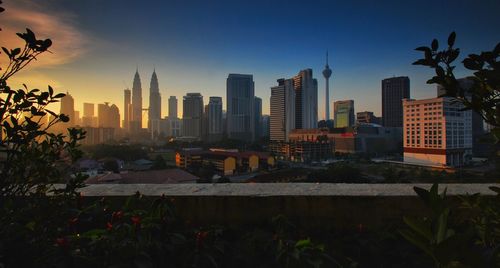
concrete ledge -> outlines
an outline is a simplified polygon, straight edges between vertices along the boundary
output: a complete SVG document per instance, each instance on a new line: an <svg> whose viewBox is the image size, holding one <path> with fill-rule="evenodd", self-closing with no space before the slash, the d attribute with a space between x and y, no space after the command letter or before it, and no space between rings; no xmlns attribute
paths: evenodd
<svg viewBox="0 0 500 268"><path fill-rule="evenodd" d="M351 196L365 197L386 196L417 196L413 190L413 186L430 189L431 184L355 184L311 183L229 183L225 184L97 184L89 185L79 191L85 196L127 196L132 195L138 191L143 194L149 196L160 196L164 194L168 196L247 196L256 197L279 196ZM492 195L496 194L487 187L494 186L500 187L500 184L439 184L440 191L447 187L447 195L451 196L478 193L482 195Z"/></svg>
<svg viewBox="0 0 500 268"><path fill-rule="evenodd" d="M418 216L425 215L426 209L413 190L414 186L430 189L431 184L339 184L289 183L256 183L254 184L170 184L166 185L140 184L113 184L90 185L80 190L83 195L90 198L105 197L118 201L116 204L121 205L124 197L132 195L137 191L147 196L164 196L174 199L175 208L179 216L189 222L201 224L243 225L251 225L267 223L273 217L280 214L284 215L300 226L323 229L327 228L344 229L356 229L361 224L366 229L402 225L402 216ZM460 201L458 195L477 193L491 198L496 194L487 187L492 186L500 186L500 184L444 184L439 187L441 192L446 186L450 202L453 207L457 208ZM461 217L461 210L455 209L451 217Z"/></svg>

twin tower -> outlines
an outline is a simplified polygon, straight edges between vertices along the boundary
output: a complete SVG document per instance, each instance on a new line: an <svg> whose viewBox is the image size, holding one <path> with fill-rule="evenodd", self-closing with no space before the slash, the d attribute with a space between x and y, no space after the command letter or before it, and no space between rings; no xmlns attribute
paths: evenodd
<svg viewBox="0 0 500 268"><path fill-rule="evenodd" d="M124 125L123 123L124 128L132 133L137 133L142 127L142 115L143 111L148 111L148 129L151 129L153 122L161 120L161 97L159 89L158 79L155 71L153 71L150 84L149 108L143 110L142 103L142 91L141 80L137 69L133 81L132 93L129 89L125 89L125 100Z"/></svg>

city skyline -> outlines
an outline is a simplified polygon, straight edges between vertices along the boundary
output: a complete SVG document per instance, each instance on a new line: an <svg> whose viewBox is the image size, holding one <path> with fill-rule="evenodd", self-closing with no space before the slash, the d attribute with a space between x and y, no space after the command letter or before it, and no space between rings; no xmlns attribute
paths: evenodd
<svg viewBox="0 0 500 268"><path fill-rule="evenodd" d="M290 77L299 70L311 67L318 75L324 67L324 54L327 49L330 55L330 65L335 75L330 82L331 99L355 99L355 110L370 110L381 116L380 102L374 98L366 98L367 94L378 95L380 79L395 76L409 76L412 83L412 98L433 97L434 87L424 84L433 71L410 65L420 55L413 48L425 44L432 38L443 40L453 29L458 33L457 44L462 50L461 59L470 52L491 49L496 43L495 36L499 36L499 22L487 14L472 22L464 22L458 18L479 8L486 14L498 9L499 2L483 1L481 7L465 2L437 1L434 6L443 8L427 10L426 3L335 3L315 2L303 7L298 3L239 3L230 10L237 10L223 21L213 16L229 10L229 6L217 1L212 8L202 2L176 3L168 7L160 3L151 3L140 10L136 20L123 21L126 32L116 31L118 18L133 4L111 1L100 4L100 10L95 13L93 1L61 4L58 0L45 3L22 0L6 3L5 26L0 34L6 37L7 46L14 42L8 37L28 26L44 37L52 38L54 42L53 54L42 57L40 61L11 81L14 85L28 81L28 86L44 89L49 83L59 92L69 92L75 99L75 110L82 111L83 102L121 104L123 88L132 88L131 76L138 65L141 76L148 78L155 68L160 82L160 95L181 97L187 92L200 92L205 96L221 96L226 104L224 82L229 73L253 73L255 84L255 95L262 98L263 114L269 114L270 89L278 77ZM276 12L278 6L295 14L304 8L304 19L286 26L280 23L281 15ZM280 46L281 41L273 44L272 38L279 28L282 33L283 43L299 33L313 42L299 42L289 46ZM238 16L248 17L247 12L263 18L262 22L238 20ZM179 23L189 9L197 19L190 22ZM142 90L143 107L149 107L147 89ZM317 119L324 119L324 105L320 102ZM167 100L162 101L162 118L166 116ZM318 79L318 89L326 88L324 79ZM457 76L464 76L463 69L457 67ZM319 90L317 98L324 99L324 90ZM142 18L154 17L159 11L166 14L147 20ZM426 14L425 20L421 22L419 14ZM351 17L345 15L346 11L355 12ZM166 44L160 51L157 44ZM178 113L183 110L180 102ZM415 12L396 12L410 10Z"/></svg>

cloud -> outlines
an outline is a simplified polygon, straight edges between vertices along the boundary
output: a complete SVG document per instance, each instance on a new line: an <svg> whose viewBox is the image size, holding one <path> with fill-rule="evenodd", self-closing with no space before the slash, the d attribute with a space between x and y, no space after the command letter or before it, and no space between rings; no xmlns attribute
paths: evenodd
<svg viewBox="0 0 500 268"><path fill-rule="evenodd" d="M87 51L86 47L89 39L87 35L77 28L77 16L71 13L58 11L57 13L51 11L49 7L33 0L20 0L18 1L10 1L4 5L6 11L0 14L1 21L0 26L2 30L0 33L1 45L10 48L19 47L23 45L23 40L16 35L17 32L25 32L25 28L30 28L36 35L38 39L50 38L54 43L50 49L51 53L45 53L40 56L37 62L33 63L32 67L44 67L60 65L71 62L83 56Z"/></svg>

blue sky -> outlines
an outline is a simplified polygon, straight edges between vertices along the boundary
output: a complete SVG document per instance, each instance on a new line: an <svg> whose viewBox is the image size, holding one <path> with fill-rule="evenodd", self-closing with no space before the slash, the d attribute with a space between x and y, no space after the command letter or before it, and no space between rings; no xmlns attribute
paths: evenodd
<svg viewBox="0 0 500 268"><path fill-rule="evenodd" d="M12 11L9 22L0 17L1 26L7 24L7 29L21 31L23 24L65 46L54 47L52 58L40 58L40 62L47 61L23 73L18 79L31 79L35 85L52 84L61 91L68 91L75 97L78 111L84 102L113 102L122 108L123 89L131 86L134 73L137 65L142 78L144 106L147 106L149 82L153 68L157 70L162 97L162 112L165 116L168 96L175 95L181 100L185 92L201 92L207 101L209 96L225 96L225 80L228 73L248 73L254 75L257 96L262 97L264 114L269 112L270 87L275 85L278 78L294 76L300 69L311 68L319 82L319 118L324 118L324 80L320 74L324 66L326 49L330 54L330 66L333 70L331 85L331 100L354 99L356 111L370 110L380 115L380 80L394 76L410 76L411 94L414 98L435 97L435 87L424 83L432 74L432 70L410 64L421 56L414 48L429 43L435 37L445 42L448 35L453 30L457 32L457 46L462 49L462 59L465 54L491 49L500 41L500 1L487 0L479 1L356 1L169 1L87 0L83 1L51 0L40 2L32 0L5 1L7 12ZM13 15L29 11L48 16L37 21L29 18L17 18ZM467 74L463 69L457 68L458 76ZM180 104L179 115L183 112Z"/></svg>

